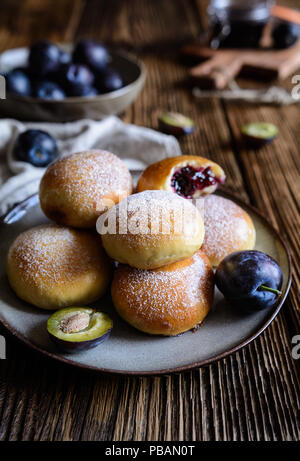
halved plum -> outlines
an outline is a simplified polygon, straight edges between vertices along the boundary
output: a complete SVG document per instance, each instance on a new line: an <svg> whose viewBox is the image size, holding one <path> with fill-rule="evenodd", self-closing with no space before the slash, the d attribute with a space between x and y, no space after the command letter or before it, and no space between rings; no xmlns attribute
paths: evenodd
<svg viewBox="0 0 300 461"><path fill-rule="evenodd" d="M183 115L179 113L173 112L167 112L159 115L158 119L159 123L159 129L167 134L171 134L175 136L179 136L192 133L195 129L195 125L194 121L190 118Z"/></svg>
<svg viewBox="0 0 300 461"><path fill-rule="evenodd" d="M249 123L242 126L241 131L242 135L246 142L248 142L251 146L256 147L260 147L274 140L278 133L278 129L275 125L271 123L261 122L254 123Z"/></svg>
<svg viewBox="0 0 300 461"><path fill-rule="evenodd" d="M74 307L57 310L47 321L47 330L52 340L59 348L65 352L76 352L90 349L97 346L105 340L109 336L113 326L113 322L109 316L103 312L99 312L91 308Z"/></svg>
<svg viewBox="0 0 300 461"><path fill-rule="evenodd" d="M211 187L224 182L225 178L221 177L215 175L210 167L200 167L200 168L189 165L184 167L177 170L173 175L171 179L171 185L175 192L179 195L185 198L193 198L194 194L198 191L202 191L207 188Z"/></svg>

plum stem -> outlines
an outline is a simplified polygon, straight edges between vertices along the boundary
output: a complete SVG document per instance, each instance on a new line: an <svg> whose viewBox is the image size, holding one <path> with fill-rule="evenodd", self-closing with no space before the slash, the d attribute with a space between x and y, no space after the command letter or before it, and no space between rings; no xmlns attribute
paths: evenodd
<svg viewBox="0 0 300 461"><path fill-rule="evenodd" d="M276 289L274 289L270 287L263 285L262 285L258 287L258 290L261 291L268 291L273 293L279 296L280 294L281 296L282 292Z"/></svg>

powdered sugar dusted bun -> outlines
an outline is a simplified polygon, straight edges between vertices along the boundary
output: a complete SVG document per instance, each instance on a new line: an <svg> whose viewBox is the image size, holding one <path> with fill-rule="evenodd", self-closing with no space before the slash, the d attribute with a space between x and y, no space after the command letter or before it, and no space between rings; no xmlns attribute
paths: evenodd
<svg viewBox="0 0 300 461"><path fill-rule="evenodd" d="M132 178L125 164L116 156L110 152L99 150L91 150L71 155L57 161L48 167L41 181L39 194L42 209L48 218L60 224L68 225L73 227L84 228L94 227L98 216L119 201L132 193Z"/></svg>
<svg viewBox="0 0 300 461"><path fill-rule="evenodd" d="M103 246L110 257L122 263L141 269L153 269L191 256L202 245L204 234L204 227L201 215L197 208L190 202L170 192L153 190L132 195L118 204L105 215L101 216L97 223L97 230L102 236Z"/></svg>
<svg viewBox="0 0 300 461"><path fill-rule="evenodd" d="M144 270L132 268L127 265L120 265L115 273L112 285L112 297L115 307L122 318L137 329L150 334L171 336L180 334L193 328L202 322L208 313L212 304L213 296L213 271L210 263L206 255L199 250L190 258L163 267L155 270Z"/></svg>
<svg viewBox="0 0 300 461"><path fill-rule="evenodd" d="M100 237L95 233L81 230L70 229L62 226L48 224L35 227L19 235L10 246L7 257L7 273L11 287L20 298L27 302L44 309L58 309L62 307L84 305L94 301L101 297L106 290L112 276L112 266L111 262L102 249Z"/></svg>
<svg viewBox="0 0 300 461"><path fill-rule="evenodd" d="M213 266L217 266L225 256L233 252L243 250L250 250L254 248L256 234L254 225L250 216L240 207L230 200L216 195L211 195L204 198L204 215L205 235L203 244L201 250L207 254Z"/></svg>
<svg viewBox="0 0 300 461"><path fill-rule="evenodd" d="M214 192L220 183L224 183L226 178L224 171L218 164L209 159L198 156L183 155L164 159L149 166L142 174L137 185L137 192L148 190L161 190L172 191L185 198L197 198Z"/></svg>

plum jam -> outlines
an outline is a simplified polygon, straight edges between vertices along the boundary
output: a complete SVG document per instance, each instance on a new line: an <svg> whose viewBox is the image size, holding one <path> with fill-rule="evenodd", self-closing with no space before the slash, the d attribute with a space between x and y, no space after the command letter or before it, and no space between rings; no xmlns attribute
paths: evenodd
<svg viewBox="0 0 300 461"><path fill-rule="evenodd" d="M186 166L174 172L171 181L171 185L175 192L179 195L185 198L192 198L195 192L211 186L215 185L221 181L215 176L210 167L202 168L198 168L191 166Z"/></svg>

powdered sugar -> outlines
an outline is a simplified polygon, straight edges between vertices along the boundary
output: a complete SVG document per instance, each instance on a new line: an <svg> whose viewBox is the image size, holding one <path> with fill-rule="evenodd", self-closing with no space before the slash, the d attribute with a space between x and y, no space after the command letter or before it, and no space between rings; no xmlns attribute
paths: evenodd
<svg viewBox="0 0 300 461"><path fill-rule="evenodd" d="M249 239L254 231L249 216L240 207L230 200L215 195L211 195L204 198L204 222L205 232L204 241L201 250L205 252L212 260L222 260L227 254L240 249L246 249Z"/></svg>
<svg viewBox="0 0 300 461"><path fill-rule="evenodd" d="M43 225L35 227L19 235L10 247L8 257L9 262L15 265L28 284L42 284L49 287L53 284L63 284L69 281L75 280L77 276L84 274L90 269L99 263L99 252L97 252L97 237L91 236L86 231L79 231L70 229L52 224L54 225Z"/></svg>
<svg viewBox="0 0 300 461"><path fill-rule="evenodd" d="M167 266L163 269L151 270L153 271L130 268L127 266L121 266L121 276L118 280L118 295L128 303L128 307L134 311L138 317L146 319L163 321L167 318L171 318L179 320L185 320L189 314L189 310L199 303L206 302L212 287L212 271L206 257L200 252L196 252L190 259Z"/></svg>
<svg viewBox="0 0 300 461"><path fill-rule="evenodd" d="M99 150L91 150L70 155L50 165L41 181L41 199L42 203L50 191L58 195L58 201L62 197L64 202L69 204L75 211L82 212L101 210L106 205L111 206L132 192L132 178L125 164L116 156L110 152ZM112 203L103 204L103 198L112 201Z"/></svg>
<svg viewBox="0 0 300 461"><path fill-rule="evenodd" d="M92 150L90 151L73 154L65 158L53 165L54 174L58 174L62 177L68 177L69 182L66 182L66 189L69 190L73 187L80 188L85 188L85 192L90 195L104 196L111 192L112 188L117 193L129 187L131 183L131 179L126 166L120 159L110 152L98 150Z"/></svg>
<svg viewBox="0 0 300 461"><path fill-rule="evenodd" d="M171 192L156 190L150 190L129 196L108 212L106 216L101 217L97 225L98 232L102 234L106 233L113 234L127 234L126 238L134 237L138 234L140 239L147 239L152 240L163 235L181 235L192 236L199 233L199 227L200 213L193 204ZM105 222L109 225L102 229Z"/></svg>

